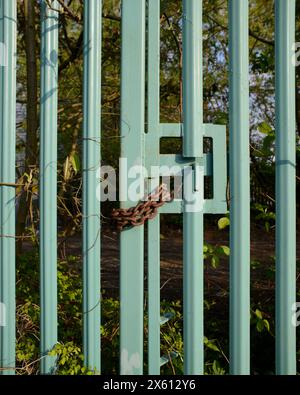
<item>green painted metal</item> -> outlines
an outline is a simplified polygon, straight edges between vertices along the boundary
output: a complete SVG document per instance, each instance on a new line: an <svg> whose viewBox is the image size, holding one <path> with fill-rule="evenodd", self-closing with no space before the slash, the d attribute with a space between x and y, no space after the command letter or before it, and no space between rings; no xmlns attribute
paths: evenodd
<svg viewBox="0 0 300 395"><path fill-rule="evenodd" d="M17 4L15 0L0 0L0 42L5 45L6 55L6 59L1 59L0 66L0 149L0 183L15 183L15 146L16 142L15 138L16 130L16 37L17 19L16 8ZM1 324L6 326L0 326L0 368L8 368L3 370L0 374L14 374L15 362L15 305L16 301L15 296L15 187L0 185L0 301L3 305L2 310L5 316Z"/></svg>
<svg viewBox="0 0 300 395"><path fill-rule="evenodd" d="M276 369L278 375L296 375L296 329L292 322L293 306L296 302L296 154L296 132L295 67L292 62L293 50L293 45L295 41L295 17L296 1L276 0L276 112Z"/></svg>
<svg viewBox="0 0 300 395"><path fill-rule="evenodd" d="M160 328L161 324L160 309L160 214L153 221L148 222L148 374L153 375L159 375L161 363L160 358Z"/></svg>
<svg viewBox="0 0 300 395"><path fill-rule="evenodd" d="M204 368L204 351L203 342L204 338L203 309L203 221L204 199L204 170L202 165L199 180L200 186L194 179L194 191L201 196L199 205L194 212L188 212L188 206L190 202L185 202L183 218L183 290L184 296L183 303L184 325L184 374L194 375L203 374ZM183 89L183 156L194 157L196 166L198 166L196 158L203 158L203 92L202 69L202 0L184 0L183 5ZM194 177L199 178L194 168Z"/></svg>
<svg viewBox="0 0 300 395"><path fill-rule="evenodd" d="M148 86L148 100L147 115L148 125L147 132L146 157L153 163L159 163L159 132L160 110L160 10L160 0L152 0L148 5ZM148 222L148 374L160 375L160 290L160 214L153 221ZM159 178L149 180L149 193L159 185Z"/></svg>
<svg viewBox="0 0 300 395"><path fill-rule="evenodd" d="M204 136L211 139L213 152L207 155L212 157L204 175L208 175L212 176L213 191L213 195L212 199L205 199L204 206L204 214L223 214L227 212L227 162L226 127L221 125L204 124Z"/></svg>
<svg viewBox="0 0 300 395"><path fill-rule="evenodd" d="M249 137L249 71L248 0L229 0L229 20L230 82L230 210L230 246L231 250L230 265L230 373L236 375L246 375L250 373L250 170Z"/></svg>
<svg viewBox="0 0 300 395"><path fill-rule="evenodd" d="M227 180L227 159L226 136L226 127L221 125L204 124L203 129L204 137L212 140L213 153L205 153L203 157L204 163L204 176L208 176L212 177L213 187L213 199L204 199L204 214L223 214L227 212L227 202L226 198ZM185 166L192 166L195 162L194 158L185 158L179 154L160 154L159 161L160 166L179 166L183 172ZM182 131L183 125L174 123L175 124L160 124L160 137L172 137L177 138L182 137ZM184 206L182 201L175 201L163 206L160 210L160 214L183 214ZM149 148L147 143L147 150L153 154L152 148Z"/></svg>
<svg viewBox="0 0 300 395"><path fill-rule="evenodd" d="M101 305L100 282L100 254L101 238L100 203L97 198L95 185L98 181L97 172L101 164L101 75L102 1L96 0L84 0L84 73L83 79L84 89L83 93L84 107L83 132L83 319L84 323L83 334L84 362L86 367L98 373L101 371L100 343L100 311Z"/></svg>
<svg viewBox="0 0 300 395"><path fill-rule="evenodd" d="M199 61L199 67L193 70L193 75L186 71L186 96L185 109L191 107L191 111L187 111L187 126L183 124L161 124L159 118L160 54L160 23L159 1L155 0L148 5L148 113L147 132L145 136L145 162L148 173L153 165L161 165L160 173L149 181L148 192L153 191L159 182L159 178L165 175L162 167L178 167L178 175L183 175L185 168L199 163L200 159L190 156L184 157L179 154L160 154L160 137L183 137L182 130L189 131L184 138L190 139L193 131L196 135L202 151L201 157L202 169L202 183L204 174L213 176L214 194L213 199L205 201L202 197L198 213L184 213L184 201L175 201L163 206L159 212L166 214L171 213L184 214L185 220L185 326L186 330L185 334L187 347L185 360L186 372L199 373L203 371L203 346L201 330L203 325L201 296L202 292L199 286L203 280L203 276L201 268L201 247L202 219L204 212L223 213L227 212L226 195L226 127L220 126L199 124L195 119L202 121L202 114L194 113L193 105L189 106L189 101L193 102L191 94L196 95L198 101L202 102L201 83L198 90L194 82L201 81L202 76L201 59L190 51L196 51L202 47L201 40L202 35L201 27L196 17L196 22L198 26L198 37L194 30L188 28L188 33L185 37L187 42L186 55L193 57ZM159 218L148 224L148 322L149 334L148 354L149 374L159 374L161 364L159 340L160 304L160 278L159 271L160 267L159 232ZM203 154L203 137L212 138L214 155L210 154ZM200 44L190 45L190 33L193 38L197 36ZM201 8L197 3L195 9L201 17ZM186 67L192 67L188 60ZM189 16L185 23L190 23ZM200 345L195 347L195 340ZM187 4L188 12L192 12ZM196 299L200 303L193 303ZM196 74L196 80L192 81ZM166 322L163 318L162 323Z"/></svg>
<svg viewBox="0 0 300 395"><path fill-rule="evenodd" d="M203 156L203 91L202 86L203 82L202 67L202 0L183 0L183 102L184 124L183 147L183 156L188 157L199 157Z"/></svg>
<svg viewBox="0 0 300 395"><path fill-rule="evenodd" d="M204 365L203 342L203 212L198 212L194 213L184 213L184 237L183 241L184 247L184 372L188 375L194 375L203 374Z"/></svg>
<svg viewBox="0 0 300 395"><path fill-rule="evenodd" d="M41 374L50 374L55 372L56 364L56 357L47 355L57 343L57 227L57 144L57 109L58 87L58 37L59 25L57 8L58 4L55 0L51 5L55 9L50 8L47 1L43 0L41 4L41 76L40 121L40 215L40 284L41 306L41 339L40 344L41 358Z"/></svg>
<svg viewBox="0 0 300 395"><path fill-rule="evenodd" d="M121 151L121 157L127 159L128 169L134 166L141 166L144 162L144 143L145 103L145 17L146 9L144 0L122 0L122 41L121 110L121 134L122 138ZM120 285L120 299L121 305L120 318L121 332L120 336L121 374L143 374L143 347L144 267L144 226L131 229L122 232L120 238L120 270L121 274ZM126 207L133 206L135 202L125 201L121 206ZM121 195L125 193L127 189L124 184L119 187ZM121 180L124 181L123 174L126 170L121 166L120 173Z"/></svg>

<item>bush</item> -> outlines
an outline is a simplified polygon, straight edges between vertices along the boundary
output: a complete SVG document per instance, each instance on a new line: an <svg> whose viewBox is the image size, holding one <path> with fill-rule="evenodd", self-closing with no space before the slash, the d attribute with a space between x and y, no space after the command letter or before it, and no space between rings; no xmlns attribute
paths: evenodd
<svg viewBox="0 0 300 395"><path fill-rule="evenodd" d="M50 355L57 355L57 375L71 375L94 374L84 369L82 349L82 294L81 261L79 257L71 257L66 261L58 261L58 336L59 342ZM39 321L40 317L39 296L39 268L38 253L30 252L18 258L17 274L17 374L39 374ZM228 311L222 307L212 298L207 295L205 302L205 335L204 341L205 353L205 373L219 375L228 373ZM161 354L166 356L175 355L177 356L162 368L162 374L183 374L183 324L182 305L180 301L168 302L164 300L161 304L161 314L167 313L172 316L171 320L161 327ZM102 303L101 347L103 359L102 374L119 374L119 300L103 297ZM267 320L270 315L263 313L260 305L253 306L251 311L252 335L253 344L266 343L266 336L271 348L274 340L271 327L274 323ZM147 315L145 311L145 340L144 351L145 371L147 371ZM259 367L260 373L273 370L269 367ZM209 259L217 252L211 251L207 258Z"/></svg>

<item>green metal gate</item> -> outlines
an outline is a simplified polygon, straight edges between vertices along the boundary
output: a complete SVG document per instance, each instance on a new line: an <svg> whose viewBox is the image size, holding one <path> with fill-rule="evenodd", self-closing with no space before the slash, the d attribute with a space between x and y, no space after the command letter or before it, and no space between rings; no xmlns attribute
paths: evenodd
<svg viewBox="0 0 300 395"><path fill-rule="evenodd" d="M183 0L183 122L179 124L161 124L160 119L160 0L122 0L121 134L122 138L121 158L127 158L128 166L176 166L185 177L190 177L197 202L193 210L187 210L188 201L174 201L160 208L159 214L177 213L183 215L184 227L184 367L186 374L202 374L204 365L203 344L203 216L208 213L217 214L227 213L226 188L226 126L203 124L202 47L202 0ZM250 374L250 222L249 93L248 0L229 0L230 116L229 135L230 201L230 360L231 374ZM295 161L295 71L292 60L295 37L295 0L276 0L276 209L277 213L276 256L276 365L278 374L296 374L296 329L292 323L293 306L296 301ZM40 225L41 365L41 374L55 373L56 360L47 354L57 344L57 225L56 221L57 149L57 118L59 3L55 0L51 1L41 0L40 179ZM101 373L100 308L100 205L95 193L97 168L100 162L101 120L101 0L84 0L84 42L83 201L83 284L84 306L83 346L86 366ZM15 367L15 217L16 47L17 27L16 0L0 0L0 39L2 54L0 65L0 300L5 319L0 326L0 364L5 374L13 374ZM144 225L121 231L120 242L121 281L120 286L120 374L143 374L144 292ZM169 359L160 356L160 328L170 317L160 317L160 215L148 222L148 360L149 374L159 374L161 365ZM183 138L183 155L160 154L160 138ZM204 176L213 178L213 199L204 199ZM204 154L203 138L212 138L213 154ZM160 182L161 173L157 177L146 180L149 194ZM126 200L121 206L126 209L134 204ZM126 194L126 185L122 183L120 193ZM187 165L194 170L191 174L185 172Z"/></svg>

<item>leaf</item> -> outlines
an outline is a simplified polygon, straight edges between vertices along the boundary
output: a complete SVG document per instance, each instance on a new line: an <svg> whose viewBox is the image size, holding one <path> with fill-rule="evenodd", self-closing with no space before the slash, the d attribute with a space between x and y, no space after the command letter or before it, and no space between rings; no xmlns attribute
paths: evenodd
<svg viewBox="0 0 300 395"><path fill-rule="evenodd" d="M273 144L274 144L275 138L275 136L273 135L269 135L265 137L263 141L263 150L265 154L269 153L270 149L271 149Z"/></svg>
<svg viewBox="0 0 300 395"><path fill-rule="evenodd" d="M260 132L260 133L268 135L273 131L272 127L266 122L262 122L258 127L258 128Z"/></svg>
<svg viewBox="0 0 300 395"><path fill-rule="evenodd" d="M230 248L227 246L222 246L220 247L222 251L226 256L230 256Z"/></svg>
<svg viewBox="0 0 300 395"><path fill-rule="evenodd" d="M218 226L219 230L223 230L224 229L230 225L230 221L229 218L225 217L221 218L218 222Z"/></svg>
<svg viewBox="0 0 300 395"><path fill-rule="evenodd" d="M225 373L224 369L222 369L218 361L215 360L213 363L212 368L213 374L216 375L224 375Z"/></svg>
<svg viewBox="0 0 300 395"><path fill-rule="evenodd" d="M265 228L267 232L270 232L270 223L269 222L265 222Z"/></svg>
<svg viewBox="0 0 300 395"><path fill-rule="evenodd" d="M208 342L207 345L207 347L214 351L220 352L219 347L217 346L212 342Z"/></svg>
<svg viewBox="0 0 300 395"><path fill-rule="evenodd" d="M79 172L80 168L80 161L79 157L77 153L73 153L70 157L70 161L73 169L76 175Z"/></svg>
<svg viewBox="0 0 300 395"><path fill-rule="evenodd" d="M258 319L259 318L261 321L263 319L262 312L260 310L256 309L255 313Z"/></svg>
<svg viewBox="0 0 300 395"><path fill-rule="evenodd" d="M219 265L220 261L218 256L212 256L211 263L212 266L215 270Z"/></svg>
<svg viewBox="0 0 300 395"><path fill-rule="evenodd" d="M259 320L256 325L256 328L258 332L262 332L264 329L265 328L264 323L262 320Z"/></svg>
<svg viewBox="0 0 300 395"><path fill-rule="evenodd" d="M265 319L263 321L265 327L268 332L270 332L270 326L269 322Z"/></svg>
<svg viewBox="0 0 300 395"><path fill-rule="evenodd" d="M205 335L204 339L204 343L207 348L209 348L214 351L220 352L220 350L218 346L211 340L208 340L208 339Z"/></svg>

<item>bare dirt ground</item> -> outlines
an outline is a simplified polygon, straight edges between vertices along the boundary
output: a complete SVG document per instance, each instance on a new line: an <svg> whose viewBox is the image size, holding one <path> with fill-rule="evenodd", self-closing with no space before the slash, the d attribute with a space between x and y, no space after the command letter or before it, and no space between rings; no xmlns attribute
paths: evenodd
<svg viewBox="0 0 300 395"><path fill-rule="evenodd" d="M163 228L161 236L161 299L181 299L182 293L183 278L182 255L183 246L181 229L171 228ZM252 265L251 276L251 283L252 291L258 290L263 293L266 292L266 300L274 291L274 265L275 245L275 237L274 232L267 233L264 229L253 228L251 234L251 260L256 262ZM118 297L119 293L119 236L117 232L108 227L104 227L102 234L101 282L105 297ZM226 297L228 293L229 271L229 263L228 259L221 259L220 266L216 269L212 268L208 260L205 265L205 287L207 292L222 297ZM229 245L229 236L228 231L218 231L210 229L205 231L205 241L210 244L215 245ZM81 255L81 245L80 236L70 239L66 244L66 254ZM297 233L297 260L300 261L300 232ZM147 289L147 267L145 263L145 289ZM147 257L146 244L145 245L145 258ZM298 279L300 275L298 272Z"/></svg>

